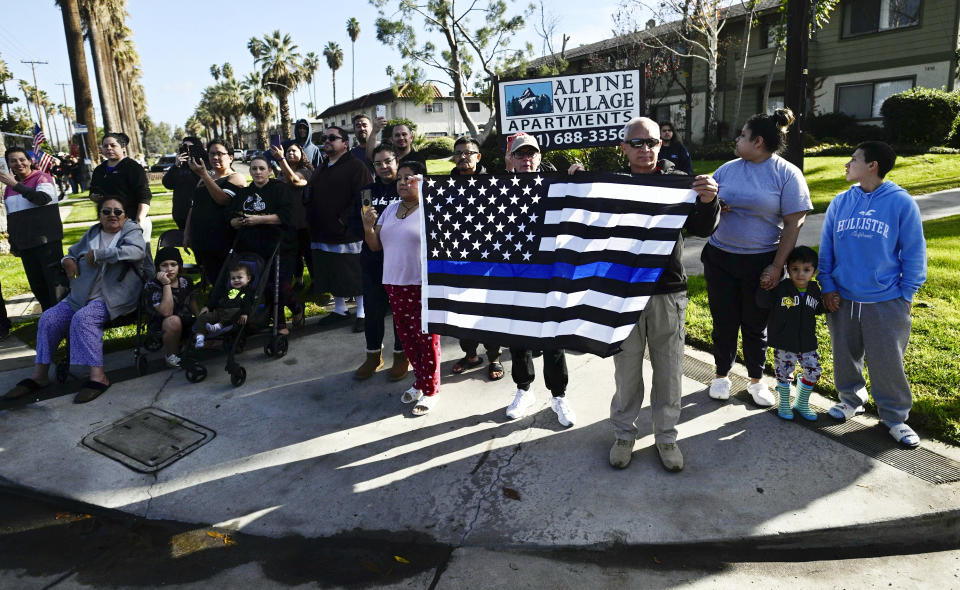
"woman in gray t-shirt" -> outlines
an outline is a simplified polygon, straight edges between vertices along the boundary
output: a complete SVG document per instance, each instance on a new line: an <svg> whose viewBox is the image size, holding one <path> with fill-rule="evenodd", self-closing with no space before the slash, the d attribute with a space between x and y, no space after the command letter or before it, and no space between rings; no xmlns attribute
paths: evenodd
<svg viewBox="0 0 960 590"><path fill-rule="evenodd" d="M713 324L713 337L716 374L708 392L713 399L729 399L731 385L727 376L736 357L738 332L742 333L744 361L750 380L748 391L759 406L772 406L776 401L771 392L761 381L766 355L766 329L768 310L757 307L755 297L758 287L771 290L779 283L787 256L795 246L800 227L813 204L802 171L777 155L785 146L785 131L794 120L793 113L785 108L776 110L773 115L757 114L748 120L737 139L735 151L739 158L722 165L713 175L718 183L722 206L720 224L701 253Z"/></svg>

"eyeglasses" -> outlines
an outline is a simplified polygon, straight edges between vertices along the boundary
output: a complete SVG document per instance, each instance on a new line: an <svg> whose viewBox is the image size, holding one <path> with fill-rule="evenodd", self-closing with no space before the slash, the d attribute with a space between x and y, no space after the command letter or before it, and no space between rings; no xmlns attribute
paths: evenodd
<svg viewBox="0 0 960 590"><path fill-rule="evenodd" d="M222 157L230 155L226 152L216 151L211 151L209 152L208 152L210 157Z"/></svg>
<svg viewBox="0 0 960 590"><path fill-rule="evenodd" d="M624 142L632 147L636 148L640 148L641 146L645 146L650 149L653 149L661 143L661 139L657 138L635 138L633 139L627 140Z"/></svg>
<svg viewBox="0 0 960 590"><path fill-rule="evenodd" d="M457 159L465 157L470 157L481 153L477 151L455 151L453 155Z"/></svg>
<svg viewBox="0 0 960 590"><path fill-rule="evenodd" d="M380 161L374 161L373 164L375 168L386 168L392 163L396 161L395 158L387 158Z"/></svg>
<svg viewBox="0 0 960 590"><path fill-rule="evenodd" d="M326 135L328 136L324 136L324 140L327 141L333 142L339 140L343 140L342 136L336 135Z"/></svg>
<svg viewBox="0 0 960 590"><path fill-rule="evenodd" d="M105 216L113 215L118 217L124 214L124 212L122 209L110 208L105 208L100 211L100 213Z"/></svg>
<svg viewBox="0 0 960 590"><path fill-rule="evenodd" d="M514 152L512 155L513 158L526 159L532 159L535 155L539 153L535 150L524 150L522 151Z"/></svg>

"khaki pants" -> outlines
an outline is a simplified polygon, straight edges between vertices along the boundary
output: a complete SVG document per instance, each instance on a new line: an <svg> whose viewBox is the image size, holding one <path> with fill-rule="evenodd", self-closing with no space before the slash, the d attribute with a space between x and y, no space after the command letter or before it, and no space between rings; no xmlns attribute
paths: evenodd
<svg viewBox="0 0 960 590"><path fill-rule="evenodd" d="M614 356L616 391L611 403L610 419L618 439L635 440L640 436L637 425L644 397L643 364L644 348L648 346L653 370L653 381L651 391L651 404L655 441L661 443L675 443L677 438L676 425L680 418L682 383L682 363L684 351L685 319L687 297L685 291L651 296L637 324L622 345L622 351Z"/></svg>

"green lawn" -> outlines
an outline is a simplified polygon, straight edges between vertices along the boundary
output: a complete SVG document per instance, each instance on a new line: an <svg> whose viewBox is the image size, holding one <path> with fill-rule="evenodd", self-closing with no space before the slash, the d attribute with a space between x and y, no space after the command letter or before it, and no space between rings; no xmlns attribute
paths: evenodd
<svg viewBox="0 0 960 590"><path fill-rule="evenodd" d="M897 183L913 195L918 195L956 187L960 184L960 156L953 154L925 154L921 155L898 157L895 169L888 174L887 179ZM811 192L815 212L820 213L824 212L832 199L839 193L848 189L850 185L845 179L844 167L849 158L848 156L806 156L805 161L804 173ZM714 172L725 160L694 161L694 174L705 174Z"/></svg>
<svg viewBox="0 0 960 590"><path fill-rule="evenodd" d="M69 215L64 221L66 223L88 221L92 222L97 220L97 208L92 201L86 198L89 194L86 192L71 196L72 200L82 196L82 200L73 200L65 205L73 207ZM158 194L169 193L169 190L164 187L160 184L151 184L150 189L153 196L151 203L150 215L163 215L170 214L172 210L172 195L157 196Z"/></svg>
<svg viewBox="0 0 960 590"><path fill-rule="evenodd" d="M907 375L913 388L914 402L910 424L931 436L953 444L960 444L960 364L957 360L960 355L960 240L960 215L924 223L928 252L928 279L914 299L912 336L905 359ZM687 340L690 345L709 351L712 347L711 330L712 326L703 276L690 277L688 284ZM824 371L817 389L836 399L832 373L832 355L826 321L821 316L818 320L819 351ZM772 350L768 355L768 373L772 374Z"/></svg>

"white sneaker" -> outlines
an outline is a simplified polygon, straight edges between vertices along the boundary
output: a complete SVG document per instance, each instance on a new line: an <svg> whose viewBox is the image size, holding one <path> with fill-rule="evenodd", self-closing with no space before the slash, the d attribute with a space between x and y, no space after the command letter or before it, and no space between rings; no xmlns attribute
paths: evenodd
<svg viewBox="0 0 960 590"><path fill-rule="evenodd" d="M576 420L576 416L574 411L567 402L565 397L551 397L551 406L554 412L557 414L560 424L566 427L573 426Z"/></svg>
<svg viewBox="0 0 960 590"><path fill-rule="evenodd" d="M761 380L761 382L751 384L747 386L747 391L752 397L756 405L762 407L768 407L773 406L776 402L773 394L765 384Z"/></svg>
<svg viewBox="0 0 960 590"><path fill-rule="evenodd" d="M712 379L709 390L709 395L712 399L721 400L728 400L730 396L731 382L729 378L725 377Z"/></svg>
<svg viewBox="0 0 960 590"><path fill-rule="evenodd" d="M205 341L205 336L202 334L197 334L195 338L195 348L197 349L201 349L204 347Z"/></svg>
<svg viewBox="0 0 960 590"><path fill-rule="evenodd" d="M506 410L507 417L514 419L518 418L524 415L529 408L535 404L536 397L531 386L529 390L518 389L513 401Z"/></svg>
<svg viewBox="0 0 960 590"><path fill-rule="evenodd" d="M181 359L178 355L174 354L169 354L165 359L166 366L172 368L181 368Z"/></svg>

